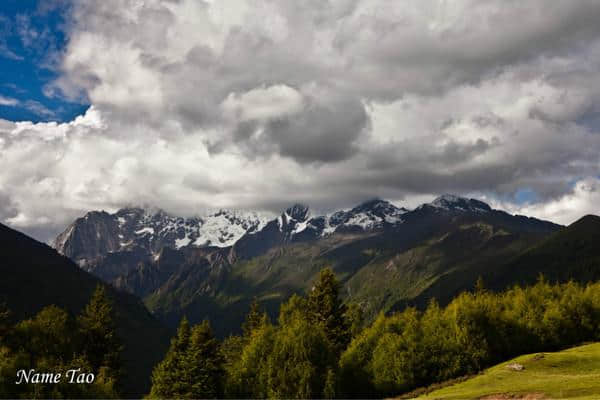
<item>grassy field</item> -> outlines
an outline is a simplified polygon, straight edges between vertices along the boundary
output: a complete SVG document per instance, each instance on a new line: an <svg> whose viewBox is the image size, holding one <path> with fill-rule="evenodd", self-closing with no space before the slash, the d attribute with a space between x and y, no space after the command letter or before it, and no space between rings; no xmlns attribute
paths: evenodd
<svg viewBox="0 0 600 400"><path fill-rule="evenodd" d="M521 356L486 370L481 374L469 380L431 392L418 399L487 399L600 399L600 343L596 343L577 347L554 353L538 353ZM508 369L507 364L518 363L524 366L523 371L515 371Z"/></svg>

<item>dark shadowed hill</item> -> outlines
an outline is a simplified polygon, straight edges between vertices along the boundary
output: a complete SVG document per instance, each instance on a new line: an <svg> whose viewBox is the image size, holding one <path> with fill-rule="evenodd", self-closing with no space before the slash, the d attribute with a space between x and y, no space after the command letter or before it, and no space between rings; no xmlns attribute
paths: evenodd
<svg viewBox="0 0 600 400"><path fill-rule="evenodd" d="M567 227L564 227L519 251L510 252L501 257L492 258L472 269L452 271L438 280L409 304L424 307L431 298L436 298L440 303L444 304L448 302L461 291L473 289L477 278L482 277L485 287L496 290L500 290L515 284L525 285L534 283L542 274L546 280L553 282L565 282L571 280L583 283L600 280L600 216L589 215L584 217ZM401 304L396 307L400 308L406 304Z"/></svg>
<svg viewBox="0 0 600 400"><path fill-rule="evenodd" d="M1 224L0 225L0 301L5 302L11 311L15 320L21 320L32 316L46 306L54 304L76 315L87 304L95 288L101 281L83 270L67 258L59 254L53 249ZM124 383L127 396L136 397L148 392L151 369L163 356L168 344L167 330L152 316L139 299L130 294L118 291L107 285L107 290L114 304L118 332L125 346L123 355L126 372L126 377Z"/></svg>
<svg viewBox="0 0 600 400"><path fill-rule="evenodd" d="M570 280L585 282L600 280L600 216L587 215L567 227L562 229L529 249L518 256L490 277L489 281L490 287L502 287L514 283L533 283L542 273L548 281L564 282Z"/></svg>

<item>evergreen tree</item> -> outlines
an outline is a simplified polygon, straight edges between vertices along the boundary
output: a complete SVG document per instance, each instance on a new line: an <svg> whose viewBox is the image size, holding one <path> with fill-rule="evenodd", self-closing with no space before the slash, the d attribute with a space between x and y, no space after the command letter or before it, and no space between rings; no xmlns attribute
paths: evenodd
<svg viewBox="0 0 600 400"><path fill-rule="evenodd" d="M346 307L342 302L339 295L340 285L331 269L325 268L320 273L317 281L308 296L308 305L309 319L314 322L322 325L327 336L339 355L346 348L350 341L351 337L350 328L345 317Z"/></svg>
<svg viewBox="0 0 600 400"><path fill-rule="evenodd" d="M104 374L111 377L118 383L122 372L121 357L122 346L117 334L112 305L107 296L106 290L103 285L98 285L90 301L79 316L78 321L79 328L83 344L83 354L94 370L98 371L103 368Z"/></svg>
<svg viewBox="0 0 600 400"><path fill-rule="evenodd" d="M111 398L118 397L112 375L108 374L109 369L105 367L94 369L85 355L84 342L80 336L74 318L65 311L55 306L50 306L41 310L35 317L20 322L12 328L9 334L11 338L10 346L0 346L0 398ZM70 384L65 376L57 384L43 383L15 384L15 371L22 369L27 370L33 369L37 371L65 371L78 368L83 372L91 372L95 374L95 379L93 383L80 384Z"/></svg>
<svg viewBox="0 0 600 400"><path fill-rule="evenodd" d="M217 398L222 397L223 391L223 382L224 376L223 359L220 352L218 341L214 336L208 321L203 321L201 324L194 326L191 332L189 345L185 355L184 363L188 371L190 378L190 387L189 391L192 398Z"/></svg>
<svg viewBox="0 0 600 400"><path fill-rule="evenodd" d="M35 365L43 360L47 363L59 362L70 359L77 350L77 342L76 327L74 320L67 312L56 306L52 305L44 308L33 318L19 322L14 328L13 340L15 349L23 349L27 353L30 365Z"/></svg>
<svg viewBox="0 0 600 400"><path fill-rule="evenodd" d="M152 374L152 388L149 396L153 398L212 398L221 397L223 392L223 380L224 376L223 361L218 342L215 338L207 321L190 329L188 321L184 318L181 322L176 335L164 360L159 363Z"/></svg>
<svg viewBox="0 0 600 400"><path fill-rule="evenodd" d="M181 321L175 336L171 341L170 347L165 357L155 368L152 374L152 386L150 396L152 398L170 398L183 397L187 390L183 382L183 377L179 374L185 371L185 352L189 346L190 337L191 331L188 320L184 317Z"/></svg>

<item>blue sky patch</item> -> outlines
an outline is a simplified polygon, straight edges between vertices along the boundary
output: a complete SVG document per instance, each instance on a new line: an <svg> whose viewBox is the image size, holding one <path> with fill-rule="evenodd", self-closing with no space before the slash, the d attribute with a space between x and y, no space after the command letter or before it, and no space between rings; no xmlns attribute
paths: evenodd
<svg viewBox="0 0 600 400"><path fill-rule="evenodd" d="M57 64L67 41L65 30L66 17L68 9L68 2L63 0L36 1L32 0L2 0L0 7L0 118L15 121L27 120L36 122L43 121L67 121L84 112L89 105L71 102L56 96L47 96L43 89L58 76Z"/></svg>

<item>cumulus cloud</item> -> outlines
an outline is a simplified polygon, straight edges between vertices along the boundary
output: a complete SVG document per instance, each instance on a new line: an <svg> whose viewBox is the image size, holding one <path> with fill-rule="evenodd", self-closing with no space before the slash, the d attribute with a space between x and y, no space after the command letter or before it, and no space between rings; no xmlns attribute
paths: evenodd
<svg viewBox="0 0 600 400"><path fill-rule="evenodd" d="M348 206L357 201L379 195L409 205L443 192L484 196L502 207L565 222L579 213L593 212L591 192L577 186L582 182L589 186L600 168L600 81L600 3L594 0L560 2L548 8L547 1L482 0L389 2L382 0L281 1L253 0L226 1L84 0L71 3L67 28L69 41L58 62L59 77L44 89L47 94L87 100L93 105L85 114L68 123L0 122L0 187L2 220L46 238L85 210L144 203L179 213L192 213L203 207L261 208L275 211L293 201L303 201L319 209ZM536 204L517 204L515 194L524 188L536 193Z"/></svg>

